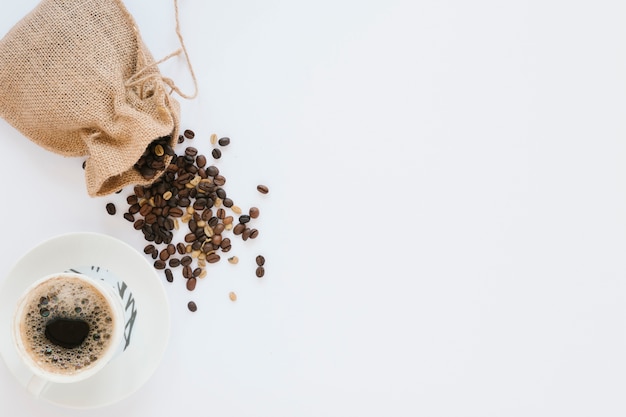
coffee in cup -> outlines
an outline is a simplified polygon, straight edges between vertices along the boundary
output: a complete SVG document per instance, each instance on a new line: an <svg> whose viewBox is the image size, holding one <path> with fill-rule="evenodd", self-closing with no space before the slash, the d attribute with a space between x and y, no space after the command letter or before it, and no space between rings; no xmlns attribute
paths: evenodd
<svg viewBox="0 0 626 417"><path fill-rule="evenodd" d="M23 359L35 374L50 382L73 382L84 379L101 369L119 348L123 336L124 314L120 299L115 296L113 289L105 283L80 274L70 273L58 273L43 278L34 283L24 294L18 303L14 324L14 335L18 350Z"/></svg>

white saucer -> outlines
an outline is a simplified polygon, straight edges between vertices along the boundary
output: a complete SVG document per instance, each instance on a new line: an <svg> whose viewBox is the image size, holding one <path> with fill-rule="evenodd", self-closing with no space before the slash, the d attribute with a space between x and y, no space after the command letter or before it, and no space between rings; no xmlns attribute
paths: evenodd
<svg viewBox="0 0 626 417"><path fill-rule="evenodd" d="M93 408L108 405L124 399L140 388L153 374L161 360L167 345L170 329L170 316L166 293L153 267L144 256L129 245L109 236L93 233L72 233L53 238L42 243L27 253L16 263L2 283L0 290L0 354L10 370L24 387L31 375L19 358L12 343L11 330L11 320L17 299L30 284L40 277L53 273L73 269L85 274L101 277L117 277L120 281L120 288L126 282L125 301L132 292L137 312L129 343L125 351L113 359L102 371L86 380L69 384L49 384L40 395L42 399L58 405L76 408Z"/></svg>

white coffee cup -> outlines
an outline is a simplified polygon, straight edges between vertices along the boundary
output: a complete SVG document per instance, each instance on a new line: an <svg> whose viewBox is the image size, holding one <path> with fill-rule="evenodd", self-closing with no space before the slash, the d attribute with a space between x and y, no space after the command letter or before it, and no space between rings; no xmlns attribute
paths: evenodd
<svg viewBox="0 0 626 417"><path fill-rule="evenodd" d="M117 355L123 351L125 312L119 292L108 282L77 273L69 272L60 272L43 277L30 285L17 302L13 322L13 341L20 358L32 374L26 388L37 397L49 383L71 383L81 381L91 377L100 371Z"/></svg>

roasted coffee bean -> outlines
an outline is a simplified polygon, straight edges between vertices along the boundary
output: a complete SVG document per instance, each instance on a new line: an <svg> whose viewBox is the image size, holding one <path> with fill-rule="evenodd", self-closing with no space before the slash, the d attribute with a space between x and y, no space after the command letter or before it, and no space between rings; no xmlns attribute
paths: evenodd
<svg viewBox="0 0 626 417"><path fill-rule="evenodd" d="M167 250L170 255L174 255L176 252L176 248L173 244L169 244L168 243Z"/></svg>
<svg viewBox="0 0 626 417"><path fill-rule="evenodd" d="M177 251L178 253L182 255L184 255L186 252L186 247L184 243L180 242L176 245Z"/></svg>
<svg viewBox="0 0 626 417"><path fill-rule="evenodd" d="M218 223L213 229L214 234L222 234L225 229L224 225L222 223Z"/></svg>
<svg viewBox="0 0 626 417"><path fill-rule="evenodd" d="M149 244L144 247L144 253L147 254L152 254L156 249L154 245L150 244Z"/></svg>
<svg viewBox="0 0 626 417"><path fill-rule="evenodd" d="M256 239L258 237L259 233L259 231L258 230L253 228L254 229L251 229L249 237L251 239Z"/></svg>
<svg viewBox="0 0 626 417"><path fill-rule="evenodd" d="M183 267L183 271L182 274L184 278L188 279L192 278L192 274L193 272L191 266L187 265Z"/></svg>
<svg viewBox="0 0 626 417"><path fill-rule="evenodd" d="M257 185L257 190L262 194L268 194L269 192L269 188L267 186L263 185Z"/></svg>
<svg viewBox="0 0 626 417"><path fill-rule="evenodd" d="M145 217L146 216L152 211L152 206L146 202L143 206L142 205L139 211L139 214Z"/></svg>
<svg viewBox="0 0 626 417"><path fill-rule="evenodd" d="M186 285L187 290L192 291L194 291L195 290L197 281L195 277L192 277L187 280Z"/></svg>
<svg viewBox="0 0 626 417"><path fill-rule="evenodd" d="M168 282L173 282L173 274L171 270L169 269L165 269L165 273L166 279Z"/></svg>
<svg viewBox="0 0 626 417"><path fill-rule="evenodd" d="M217 174L219 175L215 176L213 181L216 186L221 186L225 185L226 181L226 179L224 176Z"/></svg>
<svg viewBox="0 0 626 417"><path fill-rule="evenodd" d="M222 237L220 234L216 234L211 238L211 242L215 245L220 245L222 241Z"/></svg>
<svg viewBox="0 0 626 417"><path fill-rule="evenodd" d="M198 152L197 148L193 147L187 147L185 150L185 155L189 156L194 157L198 154Z"/></svg>
<svg viewBox="0 0 626 417"><path fill-rule="evenodd" d="M207 160L205 156L203 155L198 155L196 158L196 165L200 168L202 168L206 166Z"/></svg>
<svg viewBox="0 0 626 417"><path fill-rule="evenodd" d="M135 219L133 214L129 213L125 213L123 217L128 221L134 223Z"/></svg>
<svg viewBox="0 0 626 417"><path fill-rule="evenodd" d="M210 263L215 263L219 262L221 258L219 255L215 253L212 253L208 255L207 254L206 261Z"/></svg>
<svg viewBox="0 0 626 417"><path fill-rule="evenodd" d="M180 259L176 258L170 258L169 261L169 266L173 268L176 268L181 265L181 263Z"/></svg>
<svg viewBox="0 0 626 417"><path fill-rule="evenodd" d="M166 250L168 249L163 249L159 254L159 256L160 260L165 261L169 259L170 255L170 253Z"/></svg>
<svg viewBox="0 0 626 417"><path fill-rule="evenodd" d="M227 195L225 190L223 188L219 188L215 191L218 197L223 200L224 199L225 199Z"/></svg>
<svg viewBox="0 0 626 417"><path fill-rule="evenodd" d="M195 135L194 131L190 130L191 129L187 129L183 132L184 138L192 140L190 139L192 139L196 136Z"/></svg>
<svg viewBox="0 0 626 417"><path fill-rule="evenodd" d="M197 310L197 306L195 302L191 301L189 302L188 303L188 307L189 311L194 312L198 311Z"/></svg>
<svg viewBox="0 0 626 417"><path fill-rule="evenodd" d="M231 208L234 204L233 200L229 198L224 198L223 203L224 206L228 208Z"/></svg>
<svg viewBox="0 0 626 417"><path fill-rule="evenodd" d="M106 206L106 210L109 215L115 215L116 213L116 206L112 203L107 203Z"/></svg>
<svg viewBox="0 0 626 417"><path fill-rule="evenodd" d="M151 224L149 225L155 224L157 220L157 216L155 214L151 213L149 213L144 219L146 224Z"/></svg>
<svg viewBox="0 0 626 417"><path fill-rule="evenodd" d="M234 227L233 232L236 235L241 235L244 231L246 228L245 224L239 223Z"/></svg>
<svg viewBox="0 0 626 417"><path fill-rule="evenodd" d="M169 211L169 215L173 217L182 217L184 213L182 209L178 207L171 207Z"/></svg>
<svg viewBox="0 0 626 417"><path fill-rule="evenodd" d="M242 239L245 241L247 241L250 237L252 233L252 230L249 228L245 228L245 229L242 234Z"/></svg>
<svg viewBox="0 0 626 417"><path fill-rule="evenodd" d="M230 138L226 137L223 137L218 140L218 144L221 146L228 146L230 143Z"/></svg>
<svg viewBox="0 0 626 417"><path fill-rule="evenodd" d="M131 205L128 210L129 213L134 214L139 213L141 208L140 204L136 203L136 204Z"/></svg>
<svg viewBox="0 0 626 417"><path fill-rule="evenodd" d="M207 174L211 177L215 177L219 175L219 169L215 166L212 165L207 168Z"/></svg>
<svg viewBox="0 0 626 417"><path fill-rule="evenodd" d="M135 230L141 230L145 224L145 222L143 219L139 219L135 221L133 226Z"/></svg>
<svg viewBox="0 0 626 417"><path fill-rule="evenodd" d="M257 207L251 207L249 210L249 214L250 218L255 219L259 217L260 211Z"/></svg>
<svg viewBox="0 0 626 417"><path fill-rule="evenodd" d="M260 255L258 255L255 260L256 260L256 264L259 266L264 266L265 262L265 260L264 256Z"/></svg>
<svg viewBox="0 0 626 417"><path fill-rule="evenodd" d="M200 267L194 269L192 274L195 278L199 277L202 272L202 268L198 268Z"/></svg>
<svg viewBox="0 0 626 417"><path fill-rule="evenodd" d="M157 269L161 270L165 269L166 265L166 264L163 260L159 259L154 262L154 267Z"/></svg>
<svg viewBox="0 0 626 417"><path fill-rule="evenodd" d="M238 220L239 220L240 223L244 224L250 222L251 218L249 215L241 215Z"/></svg>
<svg viewBox="0 0 626 417"><path fill-rule="evenodd" d="M220 159L222 155L222 153L220 149L216 148L215 147L212 151L212 155L214 159Z"/></svg>
<svg viewBox="0 0 626 417"><path fill-rule="evenodd" d="M184 266L189 266L192 262L193 261L191 257L187 255L182 258L181 259L181 264Z"/></svg>
<svg viewBox="0 0 626 417"><path fill-rule="evenodd" d="M256 269L256 275L258 278L262 278L264 275L265 274L265 270L263 266L258 266Z"/></svg>

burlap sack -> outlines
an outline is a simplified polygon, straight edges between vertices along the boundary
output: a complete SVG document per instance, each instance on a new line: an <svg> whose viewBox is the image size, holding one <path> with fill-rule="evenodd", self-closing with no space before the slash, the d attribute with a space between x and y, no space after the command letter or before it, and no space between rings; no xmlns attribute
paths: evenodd
<svg viewBox="0 0 626 417"><path fill-rule="evenodd" d="M0 42L0 116L34 142L50 151L66 156L88 156L85 171L87 189L90 196L102 196L118 190L127 185L150 183L133 167L151 141L160 137L171 135L172 145L176 142L179 130L179 104L171 97L167 82L162 76L152 56L142 41L134 20L120 0L44 0L11 29Z"/></svg>

